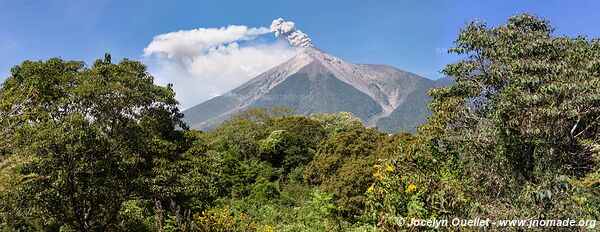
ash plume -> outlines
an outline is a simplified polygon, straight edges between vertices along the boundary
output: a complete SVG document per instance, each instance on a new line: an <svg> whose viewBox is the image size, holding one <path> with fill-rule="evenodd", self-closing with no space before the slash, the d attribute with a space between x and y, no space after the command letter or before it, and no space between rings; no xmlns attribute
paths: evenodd
<svg viewBox="0 0 600 232"><path fill-rule="evenodd" d="M288 21L283 20L285 19L280 18L273 21L270 27L270 31L275 33L276 37L282 36L291 43L294 47L302 48L313 47L310 38L304 33L296 28L294 22Z"/></svg>

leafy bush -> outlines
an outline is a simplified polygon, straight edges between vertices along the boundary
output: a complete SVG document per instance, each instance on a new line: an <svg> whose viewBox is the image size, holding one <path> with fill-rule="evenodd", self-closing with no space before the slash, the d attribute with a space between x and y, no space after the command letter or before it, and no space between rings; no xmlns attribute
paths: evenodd
<svg viewBox="0 0 600 232"><path fill-rule="evenodd" d="M378 144L385 138L386 134L374 129L363 129L334 132L330 137L319 146L313 159L306 168L305 176L309 183L318 185L320 190L324 192L332 195L336 203L347 216L355 215L359 215L364 206L365 199L364 192L371 181L370 177L371 173L368 167L372 166L380 157L374 152Z"/></svg>
<svg viewBox="0 0 600 232"><path fill-rule="evenodd" d="M269 225L260 225L253 221L247 214L243 213L236 214L229 211L227 207L223 208L217 208L206 211L204 211L200 214L194 215L194 219L196 224L197 224L196 231L211 232L245 231L257 231L272 232L273 228Z"/></svg>

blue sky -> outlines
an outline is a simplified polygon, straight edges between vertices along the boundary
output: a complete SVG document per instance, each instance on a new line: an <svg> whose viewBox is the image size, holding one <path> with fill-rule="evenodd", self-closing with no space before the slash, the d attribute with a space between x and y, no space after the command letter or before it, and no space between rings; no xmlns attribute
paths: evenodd
<svg viewBox="0 0 600 232"><path fill-rule="evenodd" d="M102 57L105 52L111 52L113 59L129 58L139 60L148 60L143 57L144 50L153 40L156 35L182 30L240 25L251 27L269 27L271 21L279 17L295 22L297 27L310 36L315 46L335 56L357 63L387 64L434 79L440 77L439 71L448 63L457 59L443 50L451 46L459 30L467 21L476 19L494 25L504 22L508 16L525 12L534 13L546 18L557 28L556 35L587 35L591 37L600 37L600 16L597 12L600 4L593 1L430 1L423 0L417 1L329 1L325 0L279 1L262 0L252 1L200 1L196 0L182 1L149 0L139 1L97 0L1 0L0 6L0 80L9 75L10 68L24 60L44 60L54 56L66 59L82 60L89 64L95 59ZM266 41L272 39L273 35L265 36Z"/></svg>

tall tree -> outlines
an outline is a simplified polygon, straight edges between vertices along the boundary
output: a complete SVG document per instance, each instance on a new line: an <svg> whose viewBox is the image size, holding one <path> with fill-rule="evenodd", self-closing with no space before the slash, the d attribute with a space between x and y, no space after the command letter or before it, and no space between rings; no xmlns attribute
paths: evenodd
<svg viewBox="0 0 600 232"><path fill-rule="evenodd" d="M492 200L509 201L517 197L527 198L532 194L542 209L548 209L559 203L557 199L568 194L555 195L557 191L564 191L558 186L565 177L575 179L597 172L599 165L594 149L600 141L600 40L582 37L555 36L549 22L534 15L524 14L511 17L506 24L491 28L480 22L472 22L462 30L451 51L465 57L462 61L446 66L444 73L454 77L455 85L432 91L434 118L445 118L449 137L458 145L466 170L465 176L474 181L474 193Z"/></svg>
<svg viewBox="0 0 600 232"><path fill-rule="evenodd" d="M14 226L27 226L27 217L33 215L39 217L44 227L51 228L67 227L83 231L116 230L122 203L137 196L143 196L151 193L148 181L152 179L153 171L161 165L161 161L178 156L172 152L180 132L175 130L177 124L184 127L171 86L164 87L153 85L153 77L148 74L144 65L139 62L124 59L119 64L112 64L108 54L104 60L97 60L89 69L81 62L52 59L45 62L26 61L11 70L11 75L0 88L0 98L2 114L10 114L7 121L14 126L11 138L1 141L11 147L2 162L20 160L19 164L1 165L2 171L10 174L11 184L7 189L2 210L7 211L9 204L25 213L11 213L3 220L23 224Z"/></svg>

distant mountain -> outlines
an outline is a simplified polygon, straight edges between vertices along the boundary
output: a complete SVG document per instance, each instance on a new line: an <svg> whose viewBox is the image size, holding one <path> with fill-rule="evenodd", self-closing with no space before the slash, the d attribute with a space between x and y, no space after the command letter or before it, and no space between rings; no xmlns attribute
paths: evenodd
<svg viewBox="0 0 600 232"><path fill-rule="evenodd" d="M445 79L434 81L388 66L380 65L354 64L332 56L314 47L304 49L289 60L263 73L235 89L223 95L211 99L184 111L184 121L194 129L207 130L214 128L237 112L252 108L272 106L284 106L292 108L299 114L350 112L364 120L368 126L376 126L383 130L390 132L403 131L414 131L417 126L426 121L429 113L427 106L430 99L426 92L430 88L447 84Z"/></svg>

